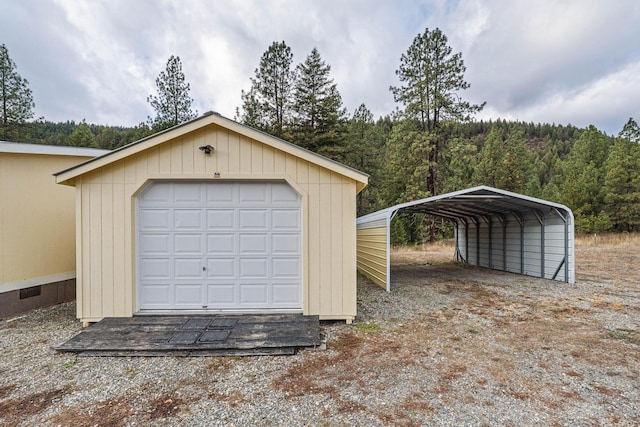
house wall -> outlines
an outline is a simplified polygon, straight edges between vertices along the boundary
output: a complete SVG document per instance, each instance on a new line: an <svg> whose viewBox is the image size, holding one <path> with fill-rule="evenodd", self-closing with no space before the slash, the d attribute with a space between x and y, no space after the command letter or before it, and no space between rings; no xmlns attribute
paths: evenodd
<svg viewBox="0 0 640 427"><path fill-rule="evenodd" d="M56 185L53 173L91 158L78 156L64 155L0 152L0 317L4 317L39 306L72 300L75 294L69 284L75 277L75 197L73 188ZM51 289L35 289L45 285L51 285ZM32 292L19 292L26 288L34 288Z"/></svg>
<svg viewBox="0 0 640 427"><path fill-rule="evenodd" d="M269 179L285 180L302 195L303 239L303 314L318 315L324 319L354 319L356 312L356 181L216 125L212 124L82 175L76 178L77 243L78 317L85 322L93 322L109 316L128 317L137 312L136 301L135 197L150 180L258 180ZM197 148L209 144L216 149L211 155L205 155Z"/></svg>

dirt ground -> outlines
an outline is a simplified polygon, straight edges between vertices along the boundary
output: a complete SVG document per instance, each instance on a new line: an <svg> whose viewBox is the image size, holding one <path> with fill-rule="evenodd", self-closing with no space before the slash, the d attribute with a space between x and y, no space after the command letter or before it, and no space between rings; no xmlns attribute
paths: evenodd
<svg viewBox="0 0 640 427"><path fill-rule="evenodd" d="M74 304L38 311L14 321L0 321L0 425L118 426L123 425L514 425L640 426L640 235L580 237L576 245L576 281L574 285L491 271L452 262L453 247L444 244L394 250L391 294L361 277L358 286L358 317L353 325L325 321L322 326L328 338L328 351L302 351L297 356L232 358L76 358L53 351L49 346L76 333L80 327L73 317Z"/></svg>

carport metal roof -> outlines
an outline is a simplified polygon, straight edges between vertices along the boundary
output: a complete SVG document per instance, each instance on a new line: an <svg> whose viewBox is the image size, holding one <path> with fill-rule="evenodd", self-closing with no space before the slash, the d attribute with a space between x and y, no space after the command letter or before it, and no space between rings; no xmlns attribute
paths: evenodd
<svg viewBox="0 0 640 427"><path fill-rule="evenodd" d="M421 213L449 219L455 222L460 221L471 221L486 220L497 217L504 222L509 214L521 222L525 214L533 213L542 223L545 212L555 212L563 221L568 229L569 224L573 225L573 215L571 210L563 205L487 186L480 186L467 189L395 205L379 211L357 218L358 229L378 227L387 227L387 242L386 277L389 278L389 223L400 210L413 213ZM565 232L565 258L568 258L569 250L567 232ZM390 280L386 281L387 292L390 290ZM565 270L569 263L565 262Z"/></svg>

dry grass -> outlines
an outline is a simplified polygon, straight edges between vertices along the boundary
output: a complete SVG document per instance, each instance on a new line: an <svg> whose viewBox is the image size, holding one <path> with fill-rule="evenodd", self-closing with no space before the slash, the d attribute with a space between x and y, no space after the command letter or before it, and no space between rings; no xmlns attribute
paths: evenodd
<svg viewBox="0 0 640 427"><path fill-rule="evenodd" d="M47 390L27 395L22 397L4 400L0 402L0 412L4 426L16 426L20 424L22 420L38 414L48 409L58 401L66 393L67 389L61 388L59 389Z"/></svg>
<svg viewBox="0 0 640 427"><path fill-rule="evenodd" d="M151 397L141 402L139 396L120 396L90 405L82 404L69 407L51 417L50 421L56 425L68 427L100 426L105 427L117 427L131 425L130 419L136 420L138 424L148 425L157 420L168 418L188 409L188 404L196 399L186 398L173 394L164 396Z"/></svg>
<svg viewBox="0 0 640 427"><path fill-rule="evenodd" d="M583 248L587 246L597 246L606 245L623 246L627 245L636 247L640 246L640 233L607 233L603 234L583 234L575 236L576 246L580 248Z"/></svg>
<svg viewBox="0 0 640 427"><path fill-rule="evenodd" d="M455 247L455 242L452 240L444 240L433 243L414 246L396 246L391 249L391 261L393 265L412 264L440 264L452 261Z"/></svg>
<svg viewBox="0 0 640 427"><path fill-rule="evenodd" d="M258 411L262 400L276 396L284 413L311 399L318 409L307 419L320 425L400 425L451 424L446 417L453 409L457 415L471 417L457 424L497 425L492 413L499 414L506 425L640 425L638 384L640 379L640 253L640 235L608 236L579 236L576 240L577 284L571 285L452 264L453 246L448 242L416 248L397 248L392 252L394 285L391 295L362 278L359 284L359 316L354 326L328 322L328 351L303 353L291 358L272 358L271 370L262 371L262 358L206 358L198 362L196 370L159 392L155 382L99 402L62 404L70 393L86 392L70 380L63 383L73 385L16 398L21 387L9 381L0 387L0 423L14 427L35 416L33 424L118 426L183 424L192 407L221 407L232 417ZM248 376L246 386L226 381L227 374L246 376L244 367L257 365L265 387L256 389ZM139 380L145 367L141 364L122 369L122 375L130 381ZM221 424L243 424L230 417ZM78 367L70 366L60 372L72 372Z"/></svg>

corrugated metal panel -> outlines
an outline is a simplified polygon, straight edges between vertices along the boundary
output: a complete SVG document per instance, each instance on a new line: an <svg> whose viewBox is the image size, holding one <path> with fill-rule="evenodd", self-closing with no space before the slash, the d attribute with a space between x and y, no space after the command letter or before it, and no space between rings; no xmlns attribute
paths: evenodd
<svg viewBox="0 0 640 427"><path fill-rule="evenodd" d="M558 280L573 283L575 279L574 240L574 223L573 214L566 206L490 187L481 186L401 204L358 218L358 230L385 224L399 210L443 217L456 222L456 246L458 258L474 265L539 277ZM387 258L387 289L390 289L389 262Z"/></svg>
<svg viewBox="0 0 640 427"><path fill-rule="evenodd" d="M375 283L386 289L387 283L387 258L388 254L387 247L387 227L378 227L376 228L357 228L357 265L358 269Z"/></svg>

